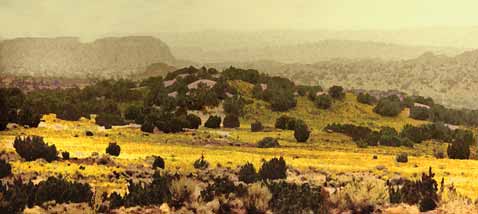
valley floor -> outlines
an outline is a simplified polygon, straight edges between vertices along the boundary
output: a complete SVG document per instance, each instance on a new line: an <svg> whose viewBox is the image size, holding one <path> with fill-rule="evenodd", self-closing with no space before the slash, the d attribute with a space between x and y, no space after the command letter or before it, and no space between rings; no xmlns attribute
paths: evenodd
<svg viewBox="0 0 478 214"><path fill-rule="evenodd" d="M220 129L216 130L203 128L179 134L145 134L135 127L115 127L109 130L96 126L93 121L83 119L79 122L69 122L57 120L53 115L47 115L39 128L32 129L14 128L0 134L0 150L7 151L3 155L10 156L14 174L39 179L54 175L61 174L68 178L87 181L96 188L106 192L126 190L127 179L143 179L142 173L151 173L152 156L160 156L164 158L167 170L194 173L193 162L202 155L211 163L211 167L221 166L234 168L249 161L259 168L262 160L283 155L288 165L292 167L301 179L314 180L314 176L323 173L334 174L360 172L375 174L384 179L399 177L417 178L431 167L436 174L436 179L440 181L443 176L447 185L454 185L460 193L473 199L478 196L478 160L468 160L436 159L433 155L433 150L446 150L446 145L433 142L426 142L411 148L377 147L359 148L346 136L322 131L319 126L315 126L308 143L296 143L292 131L281 131L269 128L264 132L249 132L250 123L243 121L240 129ZM12 144L16 135L36 135L43 136L48 144L55 144L59 151L68 151L73 159L66 161L56 161L49 163L43 161L25 162L16 157ZM280 148L263 149L254 147L256 142L266 136L279 138ZM109 142L117 142L121 147L121 154L117 157L102 157ZM409 153L409 163L397 163L394 156L401 152ZM85 136L86 130L94 132L94 136ZM265 123L267 128L274 125ZM126 176L113 176L120 173ZM321 177L314 181L320 183ZM372 158L376 155L377 159Z"/></svg>

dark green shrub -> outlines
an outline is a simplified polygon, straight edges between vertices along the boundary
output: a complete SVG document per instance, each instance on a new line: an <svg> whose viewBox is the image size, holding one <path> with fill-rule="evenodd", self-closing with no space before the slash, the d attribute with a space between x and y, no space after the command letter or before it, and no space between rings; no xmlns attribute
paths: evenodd
<svg viewBox="0 0 478 214"><path fill-rule="evenodd" d="M416 119L419 120L428 120L430 116L430 110L427 108L426 107L412 106L410 109L410 118Z"/></svg>
<svg viewBox="0 0 478 214"><path fill-rule="evenodd" d="M204 126L208 128L214 128L212 129L220 128L221 124L221 119L222 121L221 117L213 115L209 117Z"/></svg>
<svg viewBox="0 0 478 214"><path fill-rule="evenodd" d="M11 165L6 161L2 159L0 159L0 178L3 178L8 176L12 174L11 171Z"/></svg>
<svg viewBox="0 0 478 214"><path fill-rule="evenodd" d="M240 127L240 122L238 116L230 114L228 115L226 115L223 121L223 124L224 128L236 128Z"/></svg>
<svg viewBox="0 0 478 214"><path fill-rule="evenodd" d="M36 190L35 199L36 204L40 205L46 202L54 200L57 203L75 203L90 202L92 199L93 193L89 184L83 184L75 182L71 182L64 179L60 177L50 177L45 181L41 181L38 185Z"/></svg>
<svg viewBox="0 0 478 214"><path fill-rule="evenodd" d="M154 159L153 166L152 164L153 169L159 168L164 169L165 167L165 163L163 158L159 156L155 156Z"/></svg>
<svg viewBox="0 0 478 214"><path fill-rule="evenodd" d="M239 181L241 181L250 184L248 183L253 183L257 181L258 179L258 175L254 166L250 163L247 163L241 167L239 173L238 178L239 176Z"/></svg>
<svg viewBox="0 0 478 214"><path fill-rule="evenodd" d="M383 115L381 116L393 117L397 116L401 112L403 108L401 102L394 99L384 98L383 98L379 100L377 105L374 107L373 111L378 114Z"/></svg>
<svg viewBox="0 0 478 214"><path fill-rule="evenodd" d="M151 133L153 133L155 128L154 121L152 117L148 116L146 116L144 121L141 126L141 131Z"/></svg>
<svg viewBox="0 0 478 214"><path fill-rule="evenodd" d="M212 183L209 182L208 186L201 192L201 198L206 202L210 202L216 198L227 197L232 193L236 196L240 197L244 196L247 192L247 186L240 183L237 185L226 176L217 176L212 179ZM228 204L222 204L221 202L218 214L219 213L232 213Z"/></svg>
<svg viewBox="0 0 478 214"><path fill-rule="evenodd" d="M119 145L115 142L111 142L113 143L109 143L108 147L106 149L106 153L111 155L114 156L119 156L120 154L121 149Z"/></svg>
<svg viewBox="0 0 478 214"><path fill-rule="evenodd" d="M449 146L448 144L447 153L449 158L454 159L469 159L470 153L470 145L467 143L463 141L459 140L454 140Z"/></svg>
<svg viewBox="0 0 478 214"><path fill-rule="evenodd" d="M81 117L82 116L81 112L78 107L79 106L70 103L63 105L63 106L61 110L56 116L60 119L70 121L78 121Z"/></svg>
<svg viewBox="0 0 478 214"><path fill-rule="evenodd" d="M337 99L344 99L345 97L345 93L343 87L339 86L333 86L329 88L328 93L332 98Z"/></svg>
<svg viewBox="0 0 478 214"><path fill-rule="evenodd" d="M117 195L113 196L112 194L110 197L110 203L115 205L111 208L117 208L116 206L124 205L126 207L138 206L159 205L171 201L171 193L169 189L170 183L171 185L172 176L166 175L168 174L162 175L160 171L156 171L153 176L153 180L151 184L134 183L131 181L129 181L128 190L124 197ZM115 203L111 203L112 200Z"/></svg>
<svg viewBox="0 0 478 214"><path fill-rule="evenodd" d="M373 96L368 93L359 93L357 97L357 101L360 103L371 105L372 105L377 102L377 99Z"/></svg>
<svg viewBox="0 0 478 214"><path fill-rule="evenodd" d="M35 187L31 181L24 184L20 178L16 178L18 179L14 179L13 183L9 183L1 181L0 190L0 194L2 197L0 200L0 213L23 213L23 210L27 207L33 207L35 200Z"/></svg>
<svg viewBox="0 0 478 214"><path fill-rule="evenodd" d="M310 131L306 123L300 120L296 122L295 126L294 135L295 139L299 142L306 142L308 139L310 135Z"/></svg>
<svg viewBox="0 0 478 214"><path fill-rule="evenodd" d="M256 121L253 123L251 123L251 132L259 132L264 130L264 128L261 122L260 121Z"/></svg>
<svg viewBox="0 0 478 214"><path fill-rule="evenodd" d="M381 146L388 146L397 147L401 146L401 138L395 135L381 135L379 142Z"/></svg>
<svg viewBox="0 0 478 214"><path fill-rule="evenodd" d="M290 117L286 115L283 115L276 119L275 126L275 128L286 130L294 130L295 128L295 124L297 120L296 118Z"/></svg>
<svg viewBox="0 0 478 214"><path fill-rule="evenodd" d="M62 159L65 160L69 160L70 159L70 155L69 152L65 151L61 153L62 155Z"/></svg>
<svg viewBox="0 0 478 214"><path fill-rule="evenodd" d="M396 131L397 130L391 127L385 126L383 127L381 127L380 131L380 135L398 136L398 132Z"/></svg>
<svg viewBox="0 0 478 214"><path fill-rule="evenodd" d="M422 213L427 211L434 210L439 202L440 199L438 191L438 184L434 178L435 173L432 173L431 167L428 174L423 173L421 179L416 181L407 180L403 180L397 184L393 184L389 181L387 182L388 190L390 198L390 202L395 204L402 203L406 203L412 205L418 205ZM442 178L442 187L444 182Z"/></svg>
<svg viewBox="0 0 478 214"><path fill-rule="evenodd" d="M367 142L363 140L360 140L355 142L357 146L357 147L362 148L367 148L369 146Z"/></svg>
<svg viewBox="0 0 478 214"><path fill-rule="evenodd" d="M186 117L187 122L188 120L188 127L186 128L193 129L198 129L202 122L200 117L197 116L193 114L189 114Z"/></svg>
<svg viewBox="0 0 478 214"><path fill-rule="evenodd" d="M281 156L278 160L278 158L272 158L271 160L264 162L259 171L259 175L262 180L268 180L285 179L287 176L287 169L285 160Z"/></svg>
<svg viewBox="0 0 478 214"><path fill-rule="evenodd" d="M270 98L271 110L274 111L283 112L287 111L292 108L296 107L297 103L292 91L278 90L280 91L275 91L276 93Z"/></svg>
<svg viewBox="0 0 478 214"><path fill-rule="evenodd" d="M121 116L122 115L106 113L100 113L95 119L96 124L100 126L104 126L106 128L110 128L113 126L117 126L126 125L126 123Z"/></svg>
<svg viewBox="0 0 478 214"><path fill-rule="evenodd" d="M315 104L317 108L324 109L329 109L332 105L332 100L331 96L324 94L315 98Z"/></svg>
<svg viewBox="0 0 478 214"><path fill-rule="evenodd" d="M48 146L43 140L43 137L37 136L30 136L26 137L16 137L13 145L17 153L23 158L27 161L33 161L42 158L49 162L57 159L57 151L55 145Z"/></svg>
<svg viewBox="0 0 478 214"><path fill-rule="evenodd" d="M415 127L408 124L404 126L400 134L401 137L405 137L411 140L416 143L420 143L424 140L428 139L428 137L423 133L427 131L422 128L418 127Z"/></svg>
<svg viewBox="0 0 478 214"><path fill-rule="evenodd" d="M142 123L144 120L144 116L143 109L141 106L135 105L131 105L127 107L127 108L124 115L125 119L131 121L135 121L135 123L142 124Z"/></svg>
<svg viewBox="0 0 478 214"><path fill-rule="evenodd" d="M193 165L195 169L202 169L200 170L207 169L209 166L209 162L206 160L205 159L203 155L201 155L201 158L196 160Z"/></svg>
<svg viewBox="0 0 478 214"><path fill-rule="evenodd" d="M267 185L272 195L272 199L270 202L270 206L272 209L273 213L283 214L287 214L291 213L295 214L304 213L312 213L323 214L328 213L327 207L326 205L327 199L320 187L314 187L306 183L302 184L289 183L285 181L278 182L268 182Z"/></svg>
<svg viewBox="0 0 478 214"><path fill-rule="evenodd" d="M18 123L21 125L27 126L31 128L39 127L38 126L40 122L41 116L41 115L34 110L33 107L33 106L26 105L19 110L18 117Z"/></svg>
<svg viewBox="0 0 478 214"><path fill-rule="evenodd" d="M444 159L445 157L445 152L440 150L441 151L434 151L434 157L438 159Z"/></svg>
<svg viewBox="0 0 478 214"><path fill-rule="evenodd" d="M413 148L414 146L414 142L408 138L405 137L404 139L402 136L401 141L401 146L403 146Z"/></svg>
<svg viewBox="0 0 478 214"><path fill-rule="evenodd" d="M266 137L264 138L258 142L257 143L257 147L260 148L269 148L280 147L278 140L275 138L270 137Z"/></svg>
<svg viewBox="0 0 478 214"><path fill-rule="evenodd" d="M365 143L366 141L367 145L372 146L378 146L380 139L381 136L379 132L375 131L372 131L365 139Z"/></svg>
<svg viewBox="0 0 478 214"><path fill-rule="evenodd" d="M397 162L406 163L408 162L408 154L406 153L401 153L396 156L396 160Z"/></svg>
<svg viewBox="0 0 478 214"><path fill-rule="evenodd" d="M239 116L243 115L243 108L245 104L244 100L241 98L237 96L233 96L235 97L227 98L225 99L223 105L224 111L226 114L230 114Z"/></svg>

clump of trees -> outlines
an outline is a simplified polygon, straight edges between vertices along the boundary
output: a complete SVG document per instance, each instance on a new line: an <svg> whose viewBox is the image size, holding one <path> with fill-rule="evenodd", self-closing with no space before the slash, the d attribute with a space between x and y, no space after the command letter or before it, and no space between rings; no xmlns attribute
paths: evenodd
<svg viewBox="0 0 478 214"><path fill-rule="evenodd" d="M373 111L378 114L383 115L381 116L393 117L397 116L402 111L404 107L399 97L395 95L390 96L386 97L380 99L375 107L374 107Z"/></svg>
<svg viewBox="0 0 478 214"><path fill-rule="evenodd" d="M412 106L410 109L410 118L416 119L419 120L428 120L430 117L430 110L428 108L424 107L416 106Z"/></svg>
<svg viewBox="0 0 478 214"><path fill-rule="evenodd" d="M326 94L322 94L324 95L317 96L315 99L315 104L317 108L324 109L329 109L332 105L332 100L331 96L330 96Z"/></svg>
<svg viewBox="0 0 478 214"><path fill-rule="evenodd" d="M295 117L290 117L286 115L283 115L276 119L275 126L275 128L286 130L295 130L295 125L298 120L299 119L293 118Z"/></svg>
<svg viewBox="0 0 478 214"><path fill-rule="evenodd" d="M329 88L328 93L333 99L337 99L341 100L345 98L345 92L343 88L344 87L338 86L333 86Z"/></svg>
<svg viewBox="0 0 478 214"><path fill-rule="evenodd" d="M369 105L374 105L377 101L377 99L373 96L368 93L362 93L362 92L357 95L357 100L360 104L361 103Z"/></svg>
<svg viewBox="0 0 478 214"><path fill-rule="evenodd" d="M49 177L47 180L39 182L38 184L33 184L31 181L24 184L20 178L11 183L2 183L0 186L0 192L3 196L0 200L0 213L20 213L27 207L32 207L36 205L42 205L46 202L50 201L54 201L57 203L78 203L91 202L93 197L93 193L89 184L83 184L81 183L68 181L61 177Z"/></svg>
<svg viewBox="0 0 478 214"><path fill-rule="evenodd" d="M14 141L13 145L17 153L23 158L27 161L33 161L39 159L43 159L49 162L57 159L57 151L55 145L50 146L44 142L43 137L37 136L29 136L25 137L16 137Z"/></svg>

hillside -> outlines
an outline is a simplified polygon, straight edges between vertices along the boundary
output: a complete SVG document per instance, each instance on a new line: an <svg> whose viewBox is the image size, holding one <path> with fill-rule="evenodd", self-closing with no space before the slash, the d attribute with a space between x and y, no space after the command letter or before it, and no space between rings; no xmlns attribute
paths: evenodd
<svg viewBox="0 0 478 214"><path fill-rule="evenodd" d="M241 47L234 44L225 45L220 48L214 47L184 46L172 46L172 51L176 57L193 61L205 63L212 63L232 61L244 61L271 60L286 63L314 63L318 61L338 58L361 59L370 58L389 59L409 59L417 57L425 52L431 51L440 54L457 54L460 49L433 47L400 45L387 43L347 40L319 40L313 42L290 44L265 44L262 46Z"/></svg>
<svg viewBox="0 0 478 214"><path fill-rule="evenodd" d="M154 63L163 62L161 63L175 64L175 58L171 53L168 46L159 39L152 37L125 37L117 38L111 37L96 40L89 43L81 43L78 38L21 38L9 40L3 40L0 44L0 70L4 72L17 75L40 76L75 77L83 77L107 76L111 77L127 75L133 73L145 71L146 67Z"/></svg>
<svg viewBox="0 0 478 214"><path fill-rule="evenodd" d="M288 64L271 61L255 61L240 63L224 63L210 64L217 67L226 68L231 65L253 68L269 74L282 76L290 78L298 83L312 85L318 84L322 86L341 85L349 89L386 90L399 90L412 95L417 94L434 98L438 102L452 107L473 108L478 108L478 103L470 91L478 90L477 66L478 62L478 51L469 51L453 57L433 54L429 52L415 58L407 60L354 59L336 59L317 62L313 64L302 64L298 63Z"/></svg>

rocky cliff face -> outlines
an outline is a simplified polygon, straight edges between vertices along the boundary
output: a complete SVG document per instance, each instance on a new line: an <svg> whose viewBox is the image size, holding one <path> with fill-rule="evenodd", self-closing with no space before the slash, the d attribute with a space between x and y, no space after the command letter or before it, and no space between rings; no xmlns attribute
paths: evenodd
<svg viewBox="0 0 478 214"><path fill-rule="evenodd" d="M0 71L16 75L45 76L79 77L112 76L123 76L138 72L143 72L148 65L160 62L170 64L174 64L176 60L170 51L169 47L159 39L152 37L134 37L108 38L100 39L90 43L81 43L78 38L68 37L66 38L25 38L5 40L0 43Z"/></svg>

